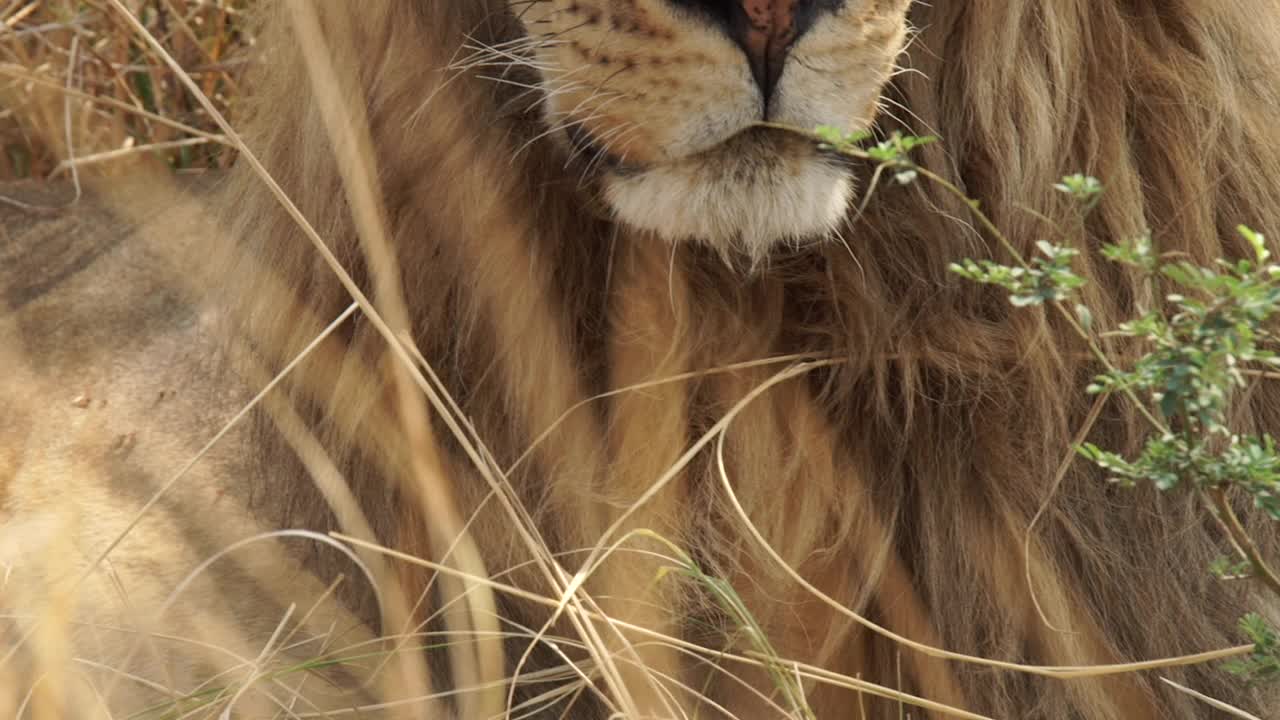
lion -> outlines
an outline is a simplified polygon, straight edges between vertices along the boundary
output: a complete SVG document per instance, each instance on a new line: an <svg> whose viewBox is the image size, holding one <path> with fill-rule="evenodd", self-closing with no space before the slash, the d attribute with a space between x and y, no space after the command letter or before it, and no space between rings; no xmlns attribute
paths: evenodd
<svg viewBox="0 0 1280 720"><path fill-rule="evenodd" d="M1256 714L1277 706L1275 693L1246 686L1199 653L1238 646L1235 619L1259 603L1247 584L1217 582L1204 568L1227 547L1216 523L1193 498L1114 486L1070 449L1083 440L1132 451L1149 431L1131 404L1082 392L1099 367L1057 315L1012 308L1002 295L947 272L962 257L1003 257L964 200L927 181L889 188L871 166L846 159L781 126L939 136L916 159L968 195L1019 249L1072 227L1095 328L1112 328L1153 299L1142 279L1101 261L1100 246L1149 231L1160 250L1203 262L1248 251L1235 225L1274 231L1280 218L1280 60L1280 5L1270 0L911 3L907 0L389 0L379 3L266 3L262 61L236 127L241 159L212 189L165 189L166 203L213 208L151 218L156 192L106 186L81 203L110 221L36 221L6 239L4 344L24 380L5 390L5 437L0 474L6 528L50 513L76 494L75 557L124 566L126 581L92 586L79 602L99 612L137 585L135 607L154 606L212 548L279 527L366 537L345 554L325 543L274 546L264 562L287 570L207 576L186 627L242 625L246 636L269 635L295 592L365 643L381 635L472 632L467 642L443 642L399 679L453 689L418 699L453 715L835 717L1193 718L1220 712L1165 680ZM165 503L163 521L106 552L166 468L181 467L217 426L282 370L271 394ZM1236 401L1240 428L1268 430L1280 420L1275 386L1260 381ZM1075 170L1101 178L1108 190L1088 217L1052 184ZM95 413L92 454L61 429L83 411ZM364 666L340 664L331 684L370 689ZM107 366L124 379L126 401L99 403ZM1276 550L1274 531L1259 523L1255 533L1267 553ZM133 458L130 472L113 470L110 453Z"/></svg>

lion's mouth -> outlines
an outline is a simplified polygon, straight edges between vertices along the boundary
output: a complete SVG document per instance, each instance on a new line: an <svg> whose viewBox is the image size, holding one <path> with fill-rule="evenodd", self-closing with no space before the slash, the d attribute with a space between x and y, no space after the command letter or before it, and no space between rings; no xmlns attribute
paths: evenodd
<svg viewBox="0 0 1280 720"><path fill-rule="evenodd" d="M616 152L580 124L574 124L565 129L571 157L583 159L588 170L594 174L608 174L625 177L637 175L659 166L670 165L715 163L728 166L738 164L729 161L746 157L757 163L778 160L803 153L814 161L833 168L849 170L852 162L849 157L803 138L799 134L773 127L749 126L724 140L699 151L657 162L648 163L636 161Z"/></svg>

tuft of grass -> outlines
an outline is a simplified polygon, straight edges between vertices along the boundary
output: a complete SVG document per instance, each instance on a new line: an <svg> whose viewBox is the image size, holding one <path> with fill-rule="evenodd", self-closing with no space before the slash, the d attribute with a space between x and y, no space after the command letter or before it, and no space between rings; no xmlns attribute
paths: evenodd
<svg viewBox="0 0 1280 720"><path fill-rule="evenodd" d="M0 180L58 177L85 165L105 165L147 154L179 171L226 167L234 156L220 141L218 127L154 50L121 25L120 17L102 0L0 0ZM130 10L164 45L224 115L234 116L245 69L258 59L247 15L256 0L125 0Z"/></svg>

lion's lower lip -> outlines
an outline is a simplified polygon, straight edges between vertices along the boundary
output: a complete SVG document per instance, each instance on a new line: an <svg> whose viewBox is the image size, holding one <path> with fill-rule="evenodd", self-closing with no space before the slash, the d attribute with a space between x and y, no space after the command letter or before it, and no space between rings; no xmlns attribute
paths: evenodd
<svg viewBox="0 0 1280 720"><path fill-rule="evenodd" d="M844 155L801 140L798 136L773 128L751 126L728 138L695 152L665 160L660 165L694 162L701 160L722 160L719 154L775 153L781 155L794 150L799 143L813 151L818 159L828 165L845 168L852 166L852 159ZM610 150L605 143L599 142L591 132L580 125L573 125L565 129L571 148L572 156L580 159L595 171L601 171L624 177L637 175L651 169L656 165L635 162Z"/></svg>

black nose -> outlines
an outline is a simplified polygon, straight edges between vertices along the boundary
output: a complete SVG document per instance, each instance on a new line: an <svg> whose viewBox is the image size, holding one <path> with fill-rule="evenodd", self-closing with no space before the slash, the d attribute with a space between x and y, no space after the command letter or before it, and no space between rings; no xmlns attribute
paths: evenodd
<svg viewBox="0 0 1280 720"><path fill-rule="evenodd" d="M767 105L781 75L789 52L795 43L812 25L820 10L832 11L842 4L844 0L670 0L673 4L702 14L716 21L744 51L752 74Z"/></svg>

